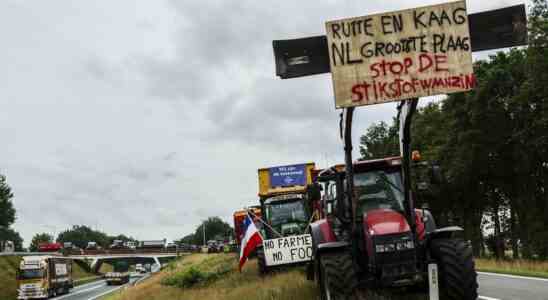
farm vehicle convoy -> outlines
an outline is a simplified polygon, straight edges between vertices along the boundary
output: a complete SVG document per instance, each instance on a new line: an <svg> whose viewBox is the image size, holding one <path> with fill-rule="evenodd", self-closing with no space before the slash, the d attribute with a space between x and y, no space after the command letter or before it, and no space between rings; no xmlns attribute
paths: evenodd
<svg viewBox="0 0 548 300"><path fill-rule="evenodd" d="M348 110L344 119L345 163L322 169L315 169L314 163L259 169L259 192L260 206L235 213L235 228L237 232L239 227L236 221L248 214L259 224L264 243L256 249L260 275L264 275L277 267L303 264L307 265L307 278L317 281L323 299L351 299L358 289L381 290L407 290L424 294L435 293L443 299L476 299L478 284L471 248L467 242L458 236L463 229L456 226L437 228L433 215L425 208L414 208L417 201L443 180L439 166L421 160L418 152L410 152L410 127L417 103L417 99L400 103L399 112L402 156L354 162L351 156L351 142L352 110ZM292 172L299 175L303 178L291 178Z"/></svg>

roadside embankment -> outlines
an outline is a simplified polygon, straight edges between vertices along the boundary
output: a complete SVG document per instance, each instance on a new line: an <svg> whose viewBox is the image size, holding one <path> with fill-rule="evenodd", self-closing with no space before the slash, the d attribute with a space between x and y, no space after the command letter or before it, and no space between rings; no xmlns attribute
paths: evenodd
<svg viewBox="0 0 548 300"><path fill-rule="evenodd" d="M170 264L162 271L136 286L124 290L117 291L105 299L112 300L165 300L169 299L200 300L206 299L210 300L221 299L225 300L258 299L278 299L282 300L295 299L316 299L318 295L314 283L307 281L303 272L302 267L264 277L258 276L258 270L256 260L249 260L240 274L238 271L236 257L232 254L193 254Z"/></svg>
<svg viewBox="0 0 548 300"><path fill-rule="evenodd" d="M548 278L548 261L520 260L497 260L493 259L475 258L476 267L477 271L507 274L525 276L533 277Z"/></svg>

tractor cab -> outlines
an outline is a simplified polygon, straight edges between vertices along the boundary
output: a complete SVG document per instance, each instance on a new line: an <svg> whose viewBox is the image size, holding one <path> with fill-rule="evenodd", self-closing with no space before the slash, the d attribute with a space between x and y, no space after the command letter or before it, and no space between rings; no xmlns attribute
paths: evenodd
<svg viewBox="0 0 548 300"><path fill-rule="evenodd" d="M344 190L346 177L344 165L337 165L325 170L317 176L317 181L322 187L326 221L333 230L333 237L340 241L347 240L353 226L358 228L355 234L360 237L354 245L353 251L357 252L356 258L363 273L367 273L367 277L373 277L383 285L406 284L413 283L418 272L415 251L415 240L406 214L404 190L401 171L401 157L391 157L382 159L354 162L354 190L356 202L354 213L345 196ZM417 218L416 222L421 232L424 232L423 218Z"/></svg>
<svg viewBox="0 0 548 300"><path fill-rule="evenodd" d="M410 150L412 116L416 110L417 99L401 102L398 111L400 122L400 150L401 156L354 162L352 158L351 128L354 108L346 109L341 125L341 134L344 139L345 163L324 170L319 173L310 191L321 191L323 218L311 224L310 229L312 236L314 265L308 267L308 279L317 278L321 288L323 299L348 299L358 287L374 288L383 287L408 287L421 291L429 286L429 271L436 267L439 271L439 292L446 299L455 300L460 299L471 300L477 298L477 284L471 248L459 235L463 228L454 226L437 229L431 213L425 209L415 209L416 185L424 189L436 184L435 176L440 171L426 163L411 164L414 157ZM425 182L412 180L414 169L426 169L432 177ZM453 282L462 283L457 286Z"/></svg>

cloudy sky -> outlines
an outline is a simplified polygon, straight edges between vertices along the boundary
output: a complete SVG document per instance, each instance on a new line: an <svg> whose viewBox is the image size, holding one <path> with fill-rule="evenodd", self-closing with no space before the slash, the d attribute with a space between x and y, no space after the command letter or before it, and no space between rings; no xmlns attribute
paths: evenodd
<svg viewBox="0 0 548 300"><path fill-rule="evenodd" d="M0 5L0 137L0 173L5 174L15 194L14 203L17 209L17 220L14 226L28 243L35 232L58 232L74 224L86 224L109 233L126 233L140 239L166 238L175 239L193 231L197 223L209 216L220 216L229 222L234 209L257 203L257 168L266 166L314 161L321 167L342 161L342 149L338 134L338 113L334 108L331 78L327 74L292 80L280 80L275 75L271 40L324 34L324 22L328 20L438 3L439 0L371 1L246 1L175 0L135 1L49 1L1 0ZM373 122L390 119L395 113L394 103L358 109L355 137ZM470 13L524 2L519 0L467 1Z"/></svg>

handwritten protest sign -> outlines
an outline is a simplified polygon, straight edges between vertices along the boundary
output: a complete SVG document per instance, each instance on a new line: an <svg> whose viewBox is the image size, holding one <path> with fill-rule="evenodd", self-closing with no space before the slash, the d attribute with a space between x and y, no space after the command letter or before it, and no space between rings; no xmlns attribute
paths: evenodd
<svg viewBox="0 0 548 300"><path fill-rule="evenodd" d="M458 1L444 4L327 22L326 27L331 69L335 94L335 106L339 108L375 104L417 97L466 91L471 89L476 85L472 67L471 48L467 14L465 1Z"/></svg>

